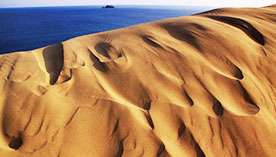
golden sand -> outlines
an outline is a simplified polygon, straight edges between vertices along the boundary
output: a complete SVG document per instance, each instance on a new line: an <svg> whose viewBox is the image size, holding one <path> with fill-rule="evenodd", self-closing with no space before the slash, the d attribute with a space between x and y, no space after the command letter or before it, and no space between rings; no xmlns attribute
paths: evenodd
<svg viewBox="0 0 276 157"><path fill-rule="evenodd" d="M158 21L105 32L78 37L58 44L26 52L19 52L0 55L0 130L0 156L77 156L110 157L115 156L134 157L142 156L146 157L163 156L181 157L204 156L217 156L221 157L238 156L263 157L276 155L276 9L276 5L268 7L235 9L231 8L218 9L195 15Z"/></svg>

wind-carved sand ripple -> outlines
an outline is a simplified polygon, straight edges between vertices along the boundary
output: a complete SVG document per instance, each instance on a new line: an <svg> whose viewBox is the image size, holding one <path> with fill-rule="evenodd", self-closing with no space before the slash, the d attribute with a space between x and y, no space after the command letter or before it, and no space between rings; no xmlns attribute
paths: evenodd
<svg viewBox="0 0 276 157"><path fill-rule="evenodd" d="M27 52L22 52L0 55L0 93L1 113L0 156L272 156L276 154L276 142L272 137L276 137L275 94L276 58L274 53L276 49L276 21L272 19L276 14L275 6L261 8L229 9L218 9L191 16L169 19L96 34L82 36L54 45Z"/></svg>

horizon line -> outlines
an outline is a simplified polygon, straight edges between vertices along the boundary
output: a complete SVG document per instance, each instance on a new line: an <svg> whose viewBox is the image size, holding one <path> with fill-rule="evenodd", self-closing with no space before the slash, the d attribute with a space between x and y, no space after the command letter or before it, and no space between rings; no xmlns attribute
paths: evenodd
<svg viewBox="0 0 276 157"><path fill-rule="evenodd" d="M237 6L219 6L197 5L185 5L183 4L179 5L173 4L175 5L169 4L101 4L97 4L93 5L52 5L34 6L8 6L4 7L0 6L0 9L11 8L36 8L53 7L78 7L101 6L112 5L116 7L117 6L142 6L157 6L164 7L168 6L175 7L194 7L211 8L223 8L227 7L232 8L237 8ZM246 8L244 7L238 7L241 8ZM245 7L248 8L253 8L251 7Z"/></svg>

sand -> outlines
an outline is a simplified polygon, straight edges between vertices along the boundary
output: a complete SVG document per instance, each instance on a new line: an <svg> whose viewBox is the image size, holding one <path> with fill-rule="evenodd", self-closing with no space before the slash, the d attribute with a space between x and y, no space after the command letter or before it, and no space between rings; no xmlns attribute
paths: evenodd
<svg viewBox="0 0 276 157"><path fill-rule="evenodd" d="M168 19L95 34L78 37L58 44L26 52L18 52L0 55L0 121L1 125L0 142L0 156L77 156L110 157L115 156L134 157L142 156L146 157L157 156L187 157L198 156L246 156L263 157L276 155L276 11L276 5L268 7L258 8L226 8L214 10L191 16Z"/></svg>

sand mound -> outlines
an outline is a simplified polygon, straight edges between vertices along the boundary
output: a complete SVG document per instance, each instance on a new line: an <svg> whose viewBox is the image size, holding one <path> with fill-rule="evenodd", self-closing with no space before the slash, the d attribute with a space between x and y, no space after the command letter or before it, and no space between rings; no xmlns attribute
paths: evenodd
<svg viewBox="0 0 276 157"><path fill-rule="evenodd" d="M101 33L84 36L72 39L59 44L27 52L18 52L0 56L0 93L1 113L0 156L125 156L129 157L140 156L174 156L272 156L276 155L276 105L276 5L270 7L237 9L218 9L192 16L164 20Z"/></svg>

